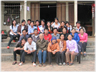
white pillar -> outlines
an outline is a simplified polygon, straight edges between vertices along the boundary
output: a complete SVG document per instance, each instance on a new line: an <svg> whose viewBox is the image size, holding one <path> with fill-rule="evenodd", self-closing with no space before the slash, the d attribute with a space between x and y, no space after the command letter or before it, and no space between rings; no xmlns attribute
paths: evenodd
<svg viewBox="0 0 96 72"><path fill-rule="evenodd" d="M68 2L66 2L66 21L69 21L69 15L68 12L69 14L68 9Z"/></svg>
<svg viewBox="0 0 96 72"><path fill-rule="evenodd" d="M74 0L74 26L76 26L77 16L77 0Z"/></svg>
<svg viewBox="0 0 96 72"><path fill-rule="evenodd" d="M24 18L26 22L27 19L27 0L24 0Z"/></svg>

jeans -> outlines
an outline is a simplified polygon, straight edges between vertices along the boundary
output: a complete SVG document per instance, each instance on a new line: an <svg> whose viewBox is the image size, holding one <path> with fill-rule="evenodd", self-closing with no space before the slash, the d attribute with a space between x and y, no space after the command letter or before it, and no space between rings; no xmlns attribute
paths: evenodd
<svg viewBox="0 0 96 72"><path fill-rule="evenodd" d="M80 47L81 45L81 50L82 52L86 52L86 50L87 42L82 42L84 43L80 42L79 43Z"/></svg>
<svg viewBox="0 0 96 72"><path fill-rule="evenodd" d="M40 50L39 49L38 55L39 63L41 64L42 63L42 59L43 59L43 63L47 62L46 61L47 53L47 51L43 51L43 52Z"/></svg>

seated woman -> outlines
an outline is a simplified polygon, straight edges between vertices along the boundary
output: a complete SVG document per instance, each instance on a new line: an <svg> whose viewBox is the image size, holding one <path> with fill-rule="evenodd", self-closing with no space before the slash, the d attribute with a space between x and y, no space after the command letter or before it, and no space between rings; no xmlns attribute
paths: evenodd
<svg viewBox="0 0 96 72"><path fill-rule="evenodd" d="M72 40L72 35L68 35L68 40L66 42L66 46L67 50L65 54L66 54L66 64L69 65L73 65L73 62L76 54L77 55L78 54L78 50L76 41L74 40ZM70 56L69 56L71 53L71 63L70 60ZM69 64L69 62L70 62L70 63Z"/></svg>
<svg viewBox="0 0 96 72"><path fill-rule="evenodd" d="M24 50L24 48L23 47L26 41L25 38L22 38L21 42L17 44L16 49L15 47L13 52L14 58L13 66L14 65L17 63L16 54L20 54L20 63L21 61L21 57Z"/></svg>
<svg viewBox="0 0 96 72"><path fill-rule="evenodd" d="M46 25L45 29L48 29L50 34L53 33L53 28L51 26L50 21L47 21L47 27Z"/></svg>
<svg viewBox="0 0 96 72"><path fill-rule="evenodd" d="M10 38L7 48L8 50L10 47L11 41L14 40L14 43L17 36L18 37L18 41L20 36L19 35L18 33L17 35L17 31L18 25L16 25L16 21L14 20L13 19L12 24L10 27L10 35L9 33L10 37Z"/></svg>
<svg viewBox="0 0 96 72"><path fill-rule="evenodd" d="M60 52L59 47L59 43L58 45L56 37L52 37L52 38L49 44L48 45L47 52L48 50L48 61L51 66L52 64L51 63L52 59L52 55L55 55L56 57L56 63L59 64L59 54L60 54L59 50Z"/></svg>
<svg viewBox="0 0 96 72"><path fill-rule="evenodd" d="M64 39L64 35L62 33L60 36L60 39L57 39L58 45L59 43L60 52L60 56L59 61L60 61L59 65L63 65L61 64L65 65L65 58L66 46L66 41Z"/></svg>
<svg viewBox="0 0 96 72"><path fill-rule="evenodd" d="M80 40L79 44L81 47L81 52L82 50L81 54L84 54L82 55L86 56L86 47L88 38L88 34L84 32L84 29L82 27L80 30L80 34L78 34L80 38ZM83 51L85 53L82 53Z"/></svg>
<svg viewBox="0 0 96 72"><path fill-rule="evenodd" d="M76 41L78 45L80 40L80 39L78 35L78 33L76 33L76 30L74 28L72 29L70 34L72 35L72 39Z"/></svg>
<svg viewBox="0 0 96 72"><path fill-rule="evenodd" d="M64 27L61 34L59 35L64 34L64 40L68 40L67 36L68 38L68 35L66 27Z"/></svg>

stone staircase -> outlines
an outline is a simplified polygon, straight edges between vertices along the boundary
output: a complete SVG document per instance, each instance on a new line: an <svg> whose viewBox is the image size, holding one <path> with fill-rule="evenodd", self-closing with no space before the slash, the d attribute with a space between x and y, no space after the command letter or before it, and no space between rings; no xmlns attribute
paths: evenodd
<svg viewBox="0 0 96 72"><path fill-rule="evenodd" d="M7 39L3 39L3 42L1 42L1 60L2 62L7 61L13 61L13 49L15 48L16 44L16 42L12 42L10 46L10 49L8 49L6 48L9 40L9 38ZM81 64L83 60L84 62L86 59L86 61L90 60L94 61L92 60L95 60L95 38L90 39L92 38L88 38L87 46L86 50L87 56L85 57L81 56ZM27 56L25 57L26 61L31 61L32 57ZM20 58L18 54L17 56L17 60L21 59Z"/></svg>

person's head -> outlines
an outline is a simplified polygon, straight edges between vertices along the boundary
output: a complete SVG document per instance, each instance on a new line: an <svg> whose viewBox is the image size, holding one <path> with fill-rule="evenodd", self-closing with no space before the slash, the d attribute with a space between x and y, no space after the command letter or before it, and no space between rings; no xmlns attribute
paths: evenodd
<svg viewBox="0 0 96 72"><path fill-rule="evenodd" d="M37 27L38 25L39 27L39 20L36 20L35 22Z"/></svg>
<svg viewBox="0 0 96 72"><path fill-rule="evenodd" d="M55 21L51 21L51 26L54 22Z"/></svg>
<svg viewBox="0 0 96 72"><path fill-rule="evenodd" d="M56 37L52 37L51 41L52 43L53 44L57 42L57 38Z"/></svg>
<svg viewBox="0 0 96 72"><path fill-rule="evenodd" d="M50 27L51 26L50 21L47 21L47 26Z"/></svg>
<svg viewBox="0 0 96 72"><path fill-rule="evenodd" d="M55 23L59 22L58 21L58 18L55 18Z"/></svg>
<svg viewBox="0 0 96 72"><path fill-rule="evenodd" d="M76 22L76 27L80 27L81 22L79 21Z"/></svg>
<svg viewBox="0 0 96 72"><path fill-rule="evenodd" d="M45 21L43 18L41 21L41 25L43 25L44 27Z"/></svg>
<svg viewBox="0 0 96 72"><path fill-rule="evenodd" d="M64 28L65 23L63 20L61 23L62 28L63 26Z"/></svg>
<svg viewBox="0 0 96 72"><path fill-rule="evenodd" d="M48 34L49 30L48 32L48 29L44 29L44 33L47 34Z"/></svg>
<svg viewBox="0 0 96 72"><path fill-rule="evenodd" d="M16 25L16 20L14 20L16 19L12 20L12 25Z"/></svg>
<svg viewBox="0 0 96 72"><path fill-rule="evenodd" d="M57 28L54 28L53 31L53 33L57 33Z"/></svg>
<svg viewBox="0 0 96 72"><path fill-rule="evenodd" d="M28 18L27 22L30 26L31 20L32 19L29 19Z"/></svg>
<svg viewBox="0 0 96 72"><path fill-rule="evenodd" d="M68 36L68 40L72 40L72 35L69 34Z"/></svg>
<svg viewBox="0 0 96 72"><path fill-rule="evenodd" d="M67 27L70 25L68 21L66 21L65 24Z"/></svg>
<svg viewBox="0 0 96 72"><path fill-rule="evenodd" d="M64 40L64 34L61 34L60 37L61 40Z"/></svg>
<svg viewBox="0 0 96 72"><path fill-rule="evenodd" d="M73 28L71 31L72 34L73 32L73 34L77 31Z"/></svg>
<svg viewBox="0 0 96 72"><path fill-rule="evenodd" d="M32 37L28 37L28 43L31 43L32 41Z"/></svg>
<svg viewBox="0 0 96 72"><path fill-rule="evenodd" d="M24 38L22 38L21 41L22 44L25 44L26 43L26 39Z"/></svg>
<svg viewBox="0 0 96 72"><path fill-rule="evenodd" d="M30 21L32 22L30 24L32 28L34 25L34 21Z"/></svg>
<svg viewBox="0 0 96 72"><path fill-rule="evenodd" d="M23 29L22 32L23 35L25 36L27 33L26 29Z"/></svg>
<svg viewBox="0 0 96 72"><path fill-rule="evenodd" d="M34 34L37 35L38 34L38 30L36 29L34 29Z"/></svg>
<svg viewBox="0 0 96 72"><path fill-rule="evenodd" d="M44 37L44 35L45 34L41 33L40 32L39 37L42 41Z"/></svg>
<svg viewBox="0 0 96 72"><path fill-rule="evenodd" d="M24 26L26 22L25 21L23 18L22 23L23 27Z"/></svg>
<svg viewBox="0 0 96 72"><path fill-rule="evenodd" d="M84 33L84 29L82 28L79 30L80 34L83 34Z"/></svg>
<svg viewBox="0 0 96 72"><path fill-rule="evenodd" d="M67 31L67 28L65 26L62 31L64 33L68 32Z"/></svg>

